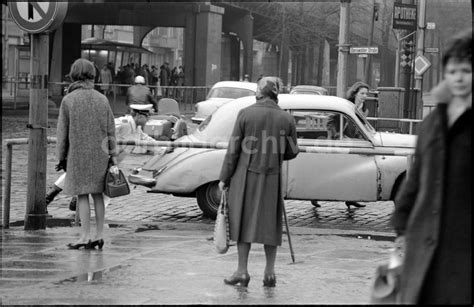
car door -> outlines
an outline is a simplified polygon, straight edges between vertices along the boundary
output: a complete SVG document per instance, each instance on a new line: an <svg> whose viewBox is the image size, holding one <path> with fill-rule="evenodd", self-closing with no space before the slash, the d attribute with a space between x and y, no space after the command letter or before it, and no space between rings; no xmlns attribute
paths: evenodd
<svg viewBox="0 0 474 307"><path fill-rule="evenodd" d="M292 199L325 200L344 200L373 201L377 199L377 168L374 156L357 154L315 153L300 152L295 159L288 161L284 174L285 178L286 198ZM343 149L358 148L373 148L373 145L353 118L345 114L334 111L294 110L289 112L294 116L297 128L298 142L301 146L313 147L317 146Z"/></svg>

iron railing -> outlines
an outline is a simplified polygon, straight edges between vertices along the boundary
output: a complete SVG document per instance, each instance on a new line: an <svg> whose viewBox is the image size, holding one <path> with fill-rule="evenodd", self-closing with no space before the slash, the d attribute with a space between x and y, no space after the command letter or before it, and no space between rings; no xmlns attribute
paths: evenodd
<svg viewBox="0 0 474 307"><path fill-rule="evenodd" d="M299 146L299 152L333 154L344 154L398 156L407 156L407 170L409 169L411 162L411 158L414 152L414 149L406 148L392 148L388 149L382 148L345 148L329 147L307 146ZM5 140L5 145L7 148L6 154L4 195L2 227L5 229L9 228L10 220L10 207L11 187L12 161L13 145L21 145L28 144L28 138L18 138L16 139L9 139ZM151 142L145 141L117 141L118 145L144 146L161 147L174 147L197 148L205 148L226 149L229 144L226 142L209 143L203 142L185 142L155 141ZM56 143L56 138L52 137L47 137L47 143Z"/></svg>

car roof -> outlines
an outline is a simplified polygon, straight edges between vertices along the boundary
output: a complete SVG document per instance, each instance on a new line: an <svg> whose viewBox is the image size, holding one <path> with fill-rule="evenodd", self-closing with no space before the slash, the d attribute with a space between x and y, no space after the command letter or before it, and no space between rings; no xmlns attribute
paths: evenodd
<svg viewBox="0 0 474 307"><path fill-rule="evenodd" d="M346 99L334 96L324 95L298 94L278 94L278 105L283 109L312 109L316 108L319 109L332 110L352 114L350 113L354 113L354 108L352 103ZM247 97L239 98L228 103L237 104L242 103L250 105L252 101L255 102L255 97L251 96Z"/></svg>
<svg viewBox="0 0 474 307"><path fill-rule="evenodd" d="M232 131L238 112L242 109L256 103L256 96L248 96L232 100L219 108L211 115L212 117L203 131L199 128L194 132L200 134L201 139L214 142L227 141ZM345 99L334 96L317 95L309 94L278 94L278 104L282 109L289 110L309 110L313 109L333 111L344 113L354 116L355 109L352 103Z"/></svg>
<svg viewBox="0 0 474 307"><path fill-rule="evenodd" d="M222 81L215 83L212 88L225 87L230 87L247 89L256 92L257 88L257 83L242 81Z"/></svg>
<svg viewBox="0 0 474 307"><path fill-rule="evenodd" d="M320 86L308 85L297 85L290 90L292 91L299 90L312 91L320 93L323 92L323 93L327 93L329 91L325 88Z"/></svg>
<svg viewBox="0 0 474 307"><path fill-rule="evenodd" d="M293 89L317 89L317 90L321 89L325 89L324 87L312 85L297 85L292 88Z"/></svg>

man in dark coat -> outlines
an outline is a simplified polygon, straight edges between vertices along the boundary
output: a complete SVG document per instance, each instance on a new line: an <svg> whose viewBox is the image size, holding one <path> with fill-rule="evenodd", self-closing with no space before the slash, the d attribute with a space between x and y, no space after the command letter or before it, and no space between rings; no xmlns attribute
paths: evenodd
<svg viewBox="0 0 474 307"><path fill-rule="evenodd" d="M472 31L454 40L451 46L446 49L442 61L444 73L444 80L433 92L438 105L422 122L413 163L408 172L407 179L395 201L395 211L391 220L398 235L396 244L406 244L400 286L400 302L411 304L467 304L472 305L472 221L471 170L472 82Z"/></svg>
<svg viewBox="0 0 474 307"><path fill-rule="evenodd" d="M281 192L281 168L283 160L289 160L295 158L298 153L296 130L294 118L278 106L277 96L281 88L281 81L274 77L264 77L258 84L255 104L241 110L238 115L229 144L221 172L219 186L222 192L229 188L229 211L230 239L237 242L238 254L238 269L229 279L225 279L224 283L233 285L239 283L244 286L248 284L250 277L247 270L247 264L251 243L259 243L264 244L266 259L266 265L264 273L264 286L275 286L276 280L274 270L277 246L281 245L282 235L282 224L283 200Z"/></svg>
<svg viewBox="0 0 474 307"><path fill-rule="evenodd" d="M158 112L158 107L156 101L152 95L150 90L145 84L145 79L141 76L137 76L135 79L135 84L128 89L126 96L126 105L129 106L132 104L152 104L155 112Z"/></svg>

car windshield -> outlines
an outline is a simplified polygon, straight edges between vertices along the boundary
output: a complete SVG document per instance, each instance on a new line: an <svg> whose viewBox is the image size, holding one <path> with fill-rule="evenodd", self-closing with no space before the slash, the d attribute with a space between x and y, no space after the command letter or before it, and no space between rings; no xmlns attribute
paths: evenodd
<svg viewBox="0 0 474 307"><path fill-rule="evenodd" d="M364 115L363 116L358 109L355 113L357 117L367 130L368 131L372 133L376 133L376 131L367 120Z"/></svg>
<svg viewBox="0 0 474 307"><path fill-rule="evenodd" d="M211 89L210 93L209 93L207 98L225 98L234 99L242 97L255 95L255 92L251 90L247 89L240 88L224 87L217 87L219 88L215 88Z"/></svg>

